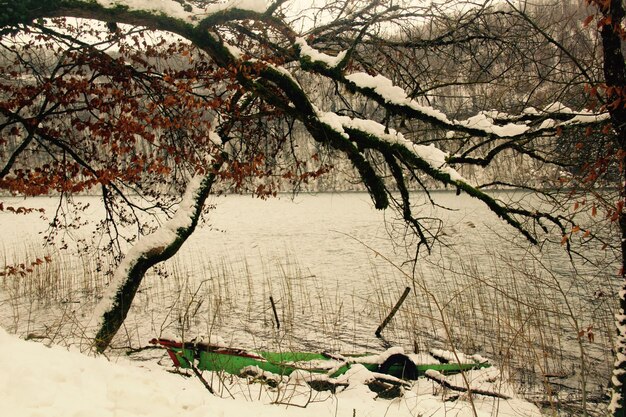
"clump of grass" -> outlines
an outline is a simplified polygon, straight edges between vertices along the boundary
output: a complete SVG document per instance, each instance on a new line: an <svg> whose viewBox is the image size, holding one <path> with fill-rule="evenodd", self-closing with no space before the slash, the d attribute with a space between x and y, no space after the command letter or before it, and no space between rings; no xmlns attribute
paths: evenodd
<svg viewBox="0 0 626 417"><path fill-rule="evenodd" d="M60 343L69 343L73 338L70 333L80 339L84 336L80 324L80 317L75 314L82 304L93 304L96 297L100 295L107 281L106 275L97 272L97 265L93 256L70 254L66 251L51 248L45 251L32 245L26 245L22 248L3 249L0 253L0 266L5 272L0 281L0 323L10 331L27 337L41 338Z"/></svg>

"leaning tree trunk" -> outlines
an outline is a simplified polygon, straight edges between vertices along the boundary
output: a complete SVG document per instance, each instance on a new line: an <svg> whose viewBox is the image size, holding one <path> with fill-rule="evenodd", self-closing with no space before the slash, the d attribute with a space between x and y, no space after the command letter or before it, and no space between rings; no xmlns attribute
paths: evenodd
<svg viewBox="0 0 626 417"><path fill-rule="evenodd" d="M616 356L613 370L612 385L613 389L611 403L611 410L614 417L626 417L626 406L625 402L626 396L626 273L626 214L621 206L619 214L619 225L621 233L621 273L622 286L619 292L619 310L616 319L617 331ZM626 203L626 176L622 174L623 185L622 183L620 202Z"/></svg>
<svg viewBox="0 0 626 417"><path fill-rule="evenodd" d="M622 287L619 293L619 310L616 316L617 337L616 342L616 354L612 378L612 395L610 409L613 416L626 417L626 260L626 214L623 209L626 201L626 174L624 167L626 152L626 110L624 106L626 95L626 65L622 51L622 38L623 34L621 29L624 12L622 0L611 0L607 2L597 2L601 12L601 33L604 64L604 74L607 96L607 104L611 117L611 121L616 132L616 149L621 171L620 176L622 183L620 187L619 200L616 204L616 208L621 241L621 273Z"/></svg>
<svg viewBox="0 0 626 417"><path fill-rule="evenodd" d="M138 241L126 255L121 263L117 268L108 289L93 315L100 320L94 343L97 352L101 353L107 348L126 318L137 290L147 270L151 267L172 257L179 249L195 229L206 199L210 193L215 178L216 166L210 174L194 176L187 186L186 190L176 214L154 233Z"/></svg>

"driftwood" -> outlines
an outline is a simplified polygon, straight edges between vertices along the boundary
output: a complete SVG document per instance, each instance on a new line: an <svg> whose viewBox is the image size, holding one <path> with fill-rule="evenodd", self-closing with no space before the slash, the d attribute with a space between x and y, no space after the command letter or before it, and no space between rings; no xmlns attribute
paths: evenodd
<svg viewBox="0 0 626 417"><path fill-rule="evenodd" d="M447 380L444 375L437 371L431 370L427 370L425 374L426 377L431 380L438 383L442 386L446 388L454 391L463 392L468 392L468 387L462 386L454 385ZM512 398L511 397L501 393L479 389L470 388L471 393L476 394L498 398L507 400Z"/></svg>

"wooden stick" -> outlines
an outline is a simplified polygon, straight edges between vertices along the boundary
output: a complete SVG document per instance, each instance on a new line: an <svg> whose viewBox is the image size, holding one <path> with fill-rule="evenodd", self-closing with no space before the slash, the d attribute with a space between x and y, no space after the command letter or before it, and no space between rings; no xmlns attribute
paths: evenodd
<svg viewBox="0 0 626 417"><path fill-rule="evenodd" d="M394 316L408 295L410 291L411 287L406 287L402 295L387 317L385 319L382 324L378 327L375 333L376 337L380 338L382 330L387 326L390 321Z"/></svg>
<svg viewBox="0 0 626 417"><path fill-rule="evenodd" d="M188 361L191 369L197 377L202 383L205 388L212 394L214 394L214 391L212 387L206 380L198 369L193 363L193 359Z"/></svg>
<svg viewBox="0 0 626 417"><path fill-rule="evenodd" d="M277 331L279 328L280 330L280 323L277 312L276 308L275 303L272 296L269 297L269 298L273 312L275 318Z"/></svg>

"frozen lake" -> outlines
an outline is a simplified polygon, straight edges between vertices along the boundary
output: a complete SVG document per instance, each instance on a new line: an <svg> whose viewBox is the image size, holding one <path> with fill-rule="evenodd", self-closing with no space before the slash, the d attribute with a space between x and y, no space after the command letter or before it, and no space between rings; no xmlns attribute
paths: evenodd
<svg viewBox="0 0 626 417"><path fill-rule="evenodd" d="M420 350L438 347L454 348L491 357L522 379L538 373L561 373L572 377L569 385L575 385L582 366L594 370L596 381L603 381L611 361L608 352L612 331L612 269L599 270L589 264L572 264L562 246L545 244L540 251L523 240L478 201L452 192L433 192L432 196L444 209L425 204L414 209L424 217L442 218L442 241L428 257L424 250L415 266L404 263L414 255L395 213L375 211L367 194L351 193L287 196L265 201L245 196L214 197L207 224L200 228L160 273L150 273L144 281L123 332L116 339L116 346L142 346L153 336L172 335L189 339L198 335L218 335L233 345L251 348L326 350L349 352L378 351L389 343ZM101 274L88 271L94 260L64 251L61 284L63 288L50 296L28 293L25 284L3 281L0 324L20 334L49 332L56 325L74 333L87 320L101 286L107 283ZM6 262L23 261L24 253L46 253L37 248L47 224L35 214L22 216L0 213ZM373 333L407 285L413 291L384 333L385 340L377 339ZM80 201L93 203L81 216L94 219L102 215L95 197L82 197ZM34 199L22 204L55 210L52 199ZM500 199L531 199L526 194L494 193ZM277 329L268 297L275 299L280 323ZM581 328L593 332L594 341L577 337ZM603 252L587 252L588 256L602 258ZM73 231L75 239L86 229ZM596 296L600 290L608 297Z"/></svg>

